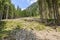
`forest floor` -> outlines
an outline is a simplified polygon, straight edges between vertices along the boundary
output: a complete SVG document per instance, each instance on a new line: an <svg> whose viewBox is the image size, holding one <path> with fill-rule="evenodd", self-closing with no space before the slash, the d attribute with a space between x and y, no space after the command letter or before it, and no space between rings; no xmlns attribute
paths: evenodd
<svg viewBox="0 0 60 40"><path fill-rule="evenodd" d="M4 37L7 36L8 33L10 33L11 31L15 30L17 27L18 29L27 29L27 30L33 30L33 32L36 35L37 38L41 40L60 40L60 27L57 28L57 33L56 30L49 26L46 26L43 24L39 22L41 20L39 20L40 18L35 18L35 17L32 17L30 18L30 17L25 17L25 18L18 18L18 19L4 19L4 20L1 20L1 22L2 24L0 24L1 27L3 28L0 29L1 31L0 31L0 36ZM5 24L3 25L3 24ZM2 26L3 26L3 27ZM9 31L10 31L10 32Z"/></svg>

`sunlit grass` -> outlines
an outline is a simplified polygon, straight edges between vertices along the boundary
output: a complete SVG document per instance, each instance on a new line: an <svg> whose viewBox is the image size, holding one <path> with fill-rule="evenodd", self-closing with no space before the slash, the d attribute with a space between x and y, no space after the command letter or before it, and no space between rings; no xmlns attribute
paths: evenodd
<svg viewBox="0 0 60 40"><path fill-rule="evenodd" d="M1 28L2 27L0 31L0 37L3 37L8 36L8 35L11 31L16 29L17 28L21 29L34 30L38 30L38 31L46 29L45 28L45 26L44 25L34 21L30 22L22 20L13 20L15 21L12 20L10 21L3 21L2 23L3 25L0 24Z"/></svg>

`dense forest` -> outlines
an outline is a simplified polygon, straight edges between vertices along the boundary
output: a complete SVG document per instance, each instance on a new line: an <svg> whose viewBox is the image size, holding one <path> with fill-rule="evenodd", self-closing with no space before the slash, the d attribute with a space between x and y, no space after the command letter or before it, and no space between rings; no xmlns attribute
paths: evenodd
<svg viewBox="0 0 60 40"><path fill-rule="evenodd" d="M54 23L54 25L59 24L60 24L59 21L60 23L59 19L60 21L60 11L59 13L60 9L59 11L60 7L60 0L38 0L39 10L39 12L41 16L40 16L43 23L43 19L48 19L44 22L48 23L49 20L50 24Z"/></svg>

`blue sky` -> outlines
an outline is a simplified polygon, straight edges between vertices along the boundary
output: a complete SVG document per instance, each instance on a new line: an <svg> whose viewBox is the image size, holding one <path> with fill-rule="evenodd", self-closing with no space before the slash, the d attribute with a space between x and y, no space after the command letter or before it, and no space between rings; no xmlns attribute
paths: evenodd
<svg viewBox="0 0 60 40"><path fill-rule="evenodd" d="M33 3L37 1L38 0L11 0L11 1L15 6L15 7L19 6L22 10L26 8Z"/></svg>

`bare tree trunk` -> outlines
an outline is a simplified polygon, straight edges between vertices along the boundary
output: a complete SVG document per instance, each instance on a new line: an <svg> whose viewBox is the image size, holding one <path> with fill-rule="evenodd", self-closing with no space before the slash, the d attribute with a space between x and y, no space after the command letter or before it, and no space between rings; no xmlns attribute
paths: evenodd
<svg viewBox="0 0 60 40"><path fill-rule="evenodd" d="M2 15L0 13L0 20L2 20Z"/></svg>
<svg viewBox="0 0 60 40"><path fill-rule="evenodd" d="M13 19L14 13L13 15L13 11L12 14L11 19Z"/></svg>
<svg viewBox="0 0 60 40"><path fill-rule="evenodd" d="M7 20L8 18L9 7L7 6L6 18Z"/></svg>

